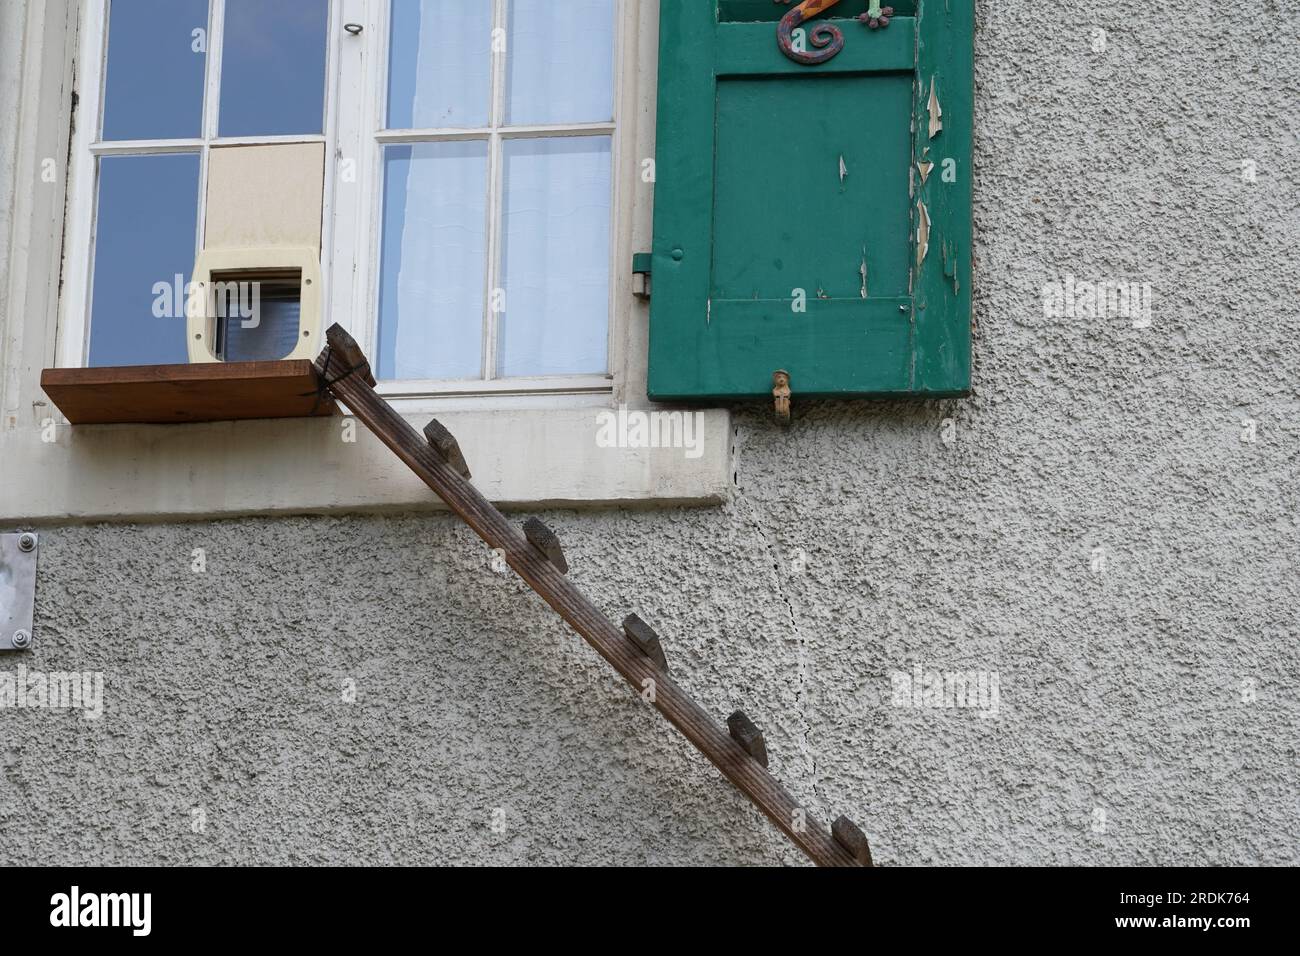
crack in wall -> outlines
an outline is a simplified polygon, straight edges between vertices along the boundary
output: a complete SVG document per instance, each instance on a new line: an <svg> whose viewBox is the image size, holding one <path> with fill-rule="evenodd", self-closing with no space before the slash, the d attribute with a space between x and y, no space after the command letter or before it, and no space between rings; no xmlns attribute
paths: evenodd
<svg viewBox="0 0 1300 956"><path fill-rule="evenodd" d="M820 801L817 785L817 759L811 744L811 724L805 709L806 693L809 679L806 643L792 602L787 592L781 565L781 555L773 536L767 527L756 501L747 494L740 478L739 450L741 429L736 425L733 429L732 458L734 491L733 502L737 505L743 504L748 512L748 523L755 529L771 564L776 594L785 605L790 625L790 632L797 646L794 696L798 714L802 723L800 738L800 752L809 765L809 784L813 797Z"/></svg>

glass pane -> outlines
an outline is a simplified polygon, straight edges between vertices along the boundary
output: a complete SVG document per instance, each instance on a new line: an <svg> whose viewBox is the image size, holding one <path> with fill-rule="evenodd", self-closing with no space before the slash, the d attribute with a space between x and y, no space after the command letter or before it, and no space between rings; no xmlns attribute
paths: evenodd
<svg viewBox="0 0 1300 956"><path fill-rule="evenodd" d="M108 366L183 363L188 361L184 294L195 259L199 171L198 154L103 157L100 162L89 357L89 366Z"/></svg>
<svg viewBox="0 0 1300 956"><path fill-rule="evenodd" d="M208 0L113 0L110 4L102 138L108 140L195 138L201 136L208 21Z"/></svg>
<svg viewBox="0 0 1300 956"><path fill-rule="evenodd" d="M390 36L387 129L401 129L487 126L489 115L492 18L492 4L486 0L393 0Z"/></svg>
<svg viewBox="0 0 1300 956"><path fill-rule="evenodd" d="M479 378L481 371L486 253L486 211L487 141L468 141L392 146L384 148L384 191L379 308L380 339L378 376L383 379Z"/></svg>
<svg viewBox="0 0 1300 956"><path fill-rule="evenodd" d="M209 314L216 317L217 341L216 355L224 361L230 362L282 360L292 352L298 343L301 314L301 272L289 277L236 274L213 274L209 299Z"/></svg>
<svg viewBox="0 0 1300 956"><path fill-rule="evenodd" d="M224 137L243 136L319 134L323 131L327 42L328 0L226 0L221 72L221 93L219 134Z"/></svg>
<svg viewBox="0 0 1300 956"><path fill-rule="evenodd" d="M552 124L611 121L613 92L614 0L511 0L509 16L507 123L513 125Z"/></svg>
<svg viewBox="0 0 1300 956"><path fill-rule="evenodd" d="M500 331L499 375L515 376L606 372L609 274L610 270L611 141L609 137L569 137L504 141L503 283L506 296Z"/></svg>

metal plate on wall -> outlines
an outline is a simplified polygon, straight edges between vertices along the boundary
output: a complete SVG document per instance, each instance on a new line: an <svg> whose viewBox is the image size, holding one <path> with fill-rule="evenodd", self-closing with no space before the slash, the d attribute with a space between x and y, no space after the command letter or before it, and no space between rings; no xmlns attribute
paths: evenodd
<svg viewBox="0 0 1300 956"><path fill-rule="evenodd" d="M0 535L0 652L28 650L31 646L32 638L38 545L37 535L29 533Z"/></svg>

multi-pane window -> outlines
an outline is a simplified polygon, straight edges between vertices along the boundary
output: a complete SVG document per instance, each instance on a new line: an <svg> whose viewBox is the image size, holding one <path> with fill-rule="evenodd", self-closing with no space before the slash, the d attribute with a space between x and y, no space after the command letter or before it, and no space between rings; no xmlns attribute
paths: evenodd
<svg viewBox="0 0 1300 956"><path fill-rule="evenodd" d="M185 294L207 220L207 176L215 149L237 149L251 143L324 142L329 0L110 0L104 5L102 99L91 147L94 180L88 302L89 334L85 337L84 360L90 366L178 363L187 361Z"/></svg>
<svg viewBox="0 0 1300 956"><path fill-rule="evenodd" d="M377 134L383 179L379 248L377 365L380 378L405 380L484 379L599 373L607 370L612 189L611 154L614 125L614 0L393 0L389 24L384 129Z"/></svg>
<svg viewBox="0 0 1300 956"><path fill-rule="evenodd" d="M611 271L613 267L617 0L87 0L85 60L101 68L82 72L83 98L67 252L72 276L60 339L61 364L118 365L181 363L194 356L184 313L196 259L221 249L273 247L277 211L253 207L246 197L283 204L296 221L293 245L321 251L322 320L340 322L368 347L378 376L412 395L485 388L556 390L605 379L610 370ZM221 359L274 358L289 321L216 350ZM300 238L314 215L322 230L310 243ZM253 170L258 183L234 190Z"/></svg>

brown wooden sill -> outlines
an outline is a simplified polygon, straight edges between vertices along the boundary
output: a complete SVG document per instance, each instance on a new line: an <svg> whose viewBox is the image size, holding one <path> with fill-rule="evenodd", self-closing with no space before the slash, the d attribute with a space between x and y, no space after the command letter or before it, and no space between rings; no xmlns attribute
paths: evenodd
<svg viewBox="0 0 1300 956"><path fill-rule="evenodd" d="M42 388L72 425L123 423L173 424L235 420L320 416L335 414L335 405L330 397L318 398L318 385L311 360L165 365L77 369L44 369L41 378Z"/></svg>

